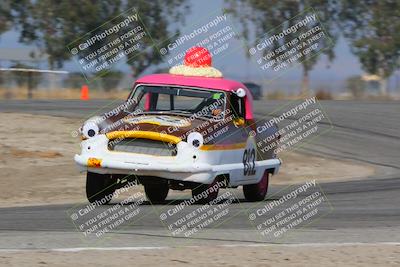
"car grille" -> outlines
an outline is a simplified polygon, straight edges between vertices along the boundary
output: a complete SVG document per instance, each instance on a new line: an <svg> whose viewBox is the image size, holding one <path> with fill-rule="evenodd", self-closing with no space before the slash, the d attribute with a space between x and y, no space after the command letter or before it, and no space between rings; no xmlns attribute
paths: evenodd
<svg viewBox="0 0 400 267"><path fill-rule="evenodd" d="M170 144L165 142L148 139L138 139L129 138L120 140L117 139L109 141L108 145L108 149L112 151L126 152L133 153L153 155L160 156L176 156L177 153L175 144Z"/></svg>

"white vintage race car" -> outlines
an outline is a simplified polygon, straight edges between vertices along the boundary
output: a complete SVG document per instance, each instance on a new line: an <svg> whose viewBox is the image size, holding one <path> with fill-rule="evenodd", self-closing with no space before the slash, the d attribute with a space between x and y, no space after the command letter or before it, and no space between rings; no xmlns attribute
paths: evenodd
<svg viewBox="0 0 400 267"><path fill-rule="evenodd" d="M264 199L268 188L269 176L278 172L281 162L276 156L273 150L263 151L257 149L257 124L253 118L252 97L248 89L241 83L220 77L219 72L210 66L203 67L187 65L172 68L169 74L155 74L146 76L137 80L126 102L112 111L86 121L81 128L83 140L81 144L81 154L75 156L75 160L81 170L87 172L87 181L86 188L89 202L102 201L103 205L110 200L114 191L130 181L134 181L144 185L147 198L153 203L160 203L166 199L169 189L181 190L192 189L192 193L198 202L206 202L217 198L219 187L232 187L243 186L244 196L248 201L259 201ZM276 134L278 130L275 125L263 130L271 137L267 142L277 142L280 137Z"/></svg>

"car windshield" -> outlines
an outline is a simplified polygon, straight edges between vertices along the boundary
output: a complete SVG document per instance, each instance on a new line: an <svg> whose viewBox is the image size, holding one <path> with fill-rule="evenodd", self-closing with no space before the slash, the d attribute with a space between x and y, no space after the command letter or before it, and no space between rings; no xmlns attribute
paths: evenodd
<svg viewBox="0 0 400 267"><path fill-rule="evenodd" d="M208 118L221 119L224 117L225 107L225 93L220 91L201 89L195 89L178 87L164 86L139 85L130 95L129 99L137 103L135 110L139 110L144 113L173 113L186 116L191 116L194 114L201 118Z"/></svg>

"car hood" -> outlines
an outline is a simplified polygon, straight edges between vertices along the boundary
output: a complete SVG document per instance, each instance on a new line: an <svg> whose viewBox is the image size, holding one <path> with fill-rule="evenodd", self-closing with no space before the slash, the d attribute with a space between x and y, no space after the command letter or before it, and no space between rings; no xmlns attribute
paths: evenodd
<svg viewBox="0 0 400 267"><path fill-rule="evenodd" d="M102 125L101 133L108 133L116 131L148 131L164 133L175 136L180 137L184 139L186 135L193 130L202 132L201 131L205 130L203 128L208 125L207 121L191 117L175 115L165 114L142 114L140 115L129 115L125 117L115 120L109 119L106 123Z"/></svg>

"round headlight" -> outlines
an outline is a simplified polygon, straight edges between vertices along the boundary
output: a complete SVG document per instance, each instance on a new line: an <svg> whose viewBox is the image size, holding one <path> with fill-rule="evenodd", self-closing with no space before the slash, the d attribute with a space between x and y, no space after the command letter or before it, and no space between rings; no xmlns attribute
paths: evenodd
<svg viewBox="0 0 400 267"><path fill-rule="evenodd" d="M90 138L93 137L99 133L99 128L97 124L93 122L88 122L84 124L82 128L82 133L86 138Z"/></svg>
<svg viewBox="0 0 400 267"><path fill-rule="evenodd" d="M246 96L246 91L242 88L238 88L235 93L236 93L237 96L241 98L244 98L242 97Z"/></svg>
<svg viewBox="0 0 400 267"><path fill-rule="evenodd" d="M195 148L199 148L203 143L204 142L203 137L200 133L196 132L192 132L194 133L190 133L187 138L187 143L191 145Z"/></svg>

